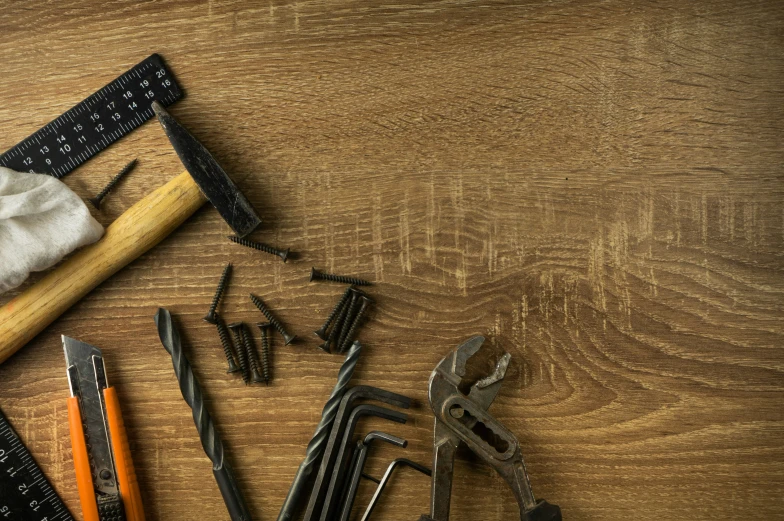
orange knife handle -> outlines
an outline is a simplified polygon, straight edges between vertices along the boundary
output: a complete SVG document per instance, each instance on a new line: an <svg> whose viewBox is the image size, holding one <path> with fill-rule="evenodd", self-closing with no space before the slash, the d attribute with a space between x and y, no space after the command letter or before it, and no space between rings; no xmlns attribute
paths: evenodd
<svg viewBox="0 0 784 521"><path fill-rule="evenodd" d="M70 434L77 484L84 521L99 521L99 517L88 453L86 444L78 398L71 396L68 400L68 410Z"/></svg>
<svg viewBox="0 0 784 521"><path fill-rule="evenodd" d="M120 409L118 396L114 387L109 387L104 390L104 397L110 436L113 450L119 488L126 516L126 521L146 521L139 488L125 428Z"/></svg>

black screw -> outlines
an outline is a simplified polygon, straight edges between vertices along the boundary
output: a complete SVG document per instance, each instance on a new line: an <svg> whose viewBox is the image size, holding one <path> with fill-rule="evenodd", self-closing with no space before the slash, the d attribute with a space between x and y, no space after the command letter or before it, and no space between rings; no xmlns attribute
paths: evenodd
<svg viewBox="0 0 784 521"><path fill-rule="evenodd" d="M268 385L271 378L270 374L269 349L269 341L267 331L270 326L270 322L259 322L256 326L260 329L262 346L261 351L261 363L264 380Z"/></svg>
<svg viewBox="0 0 784 521"><path fill-rule="evenodd" d="M348 308L348 312L342 325L340 333L337 338L336 336L335 351L339 353L345 341L349 330L353 322L355 316L360 305L359 298L360 295L356 292L352 292L352 296Z"/></svg>
<svg viewBox="0 0 784 521"><path fill-rule="evenodd" d="M228 365L227 373L233 373L241 370L234 360L233 349L229 335L229 333L225 323L221 316L217 313L215 313L216 322L215 322Z"/></svg>
<svg viewBox="0 0 784 521"><path fill-rule="evenodd" d="M261 311L271 324L283 337L286 345L289 345L296 337L295 335L291 335L287 332L285 330L282 325L272 314L260 298L253 294L250 294L250 298L256 307Z"/></svg>
<svg viewBox="0 0 784 521"><path fill-rule="evenodd" d="M216 310L219 303L232 270L232 264L228 263L225 267L221 276L208 312L202 320L215 324L216 322Z"/></svg>
<svg viewBox="0 0 784 521"><path fill-rule="evenodd" d="M89 200L96 209L100 209L101 203L104 198L109 192L119 181L121 179L132 170L138 159L133 159L118 173L114 176L99 194Z"/></svg>
<svg viewBox="0 0 784 521"><path fill-rule="evenodd" d="M325 273L317 270L313 267L310 274L310 281L319 280L324 280L360 286L366 286L373 285L368 281L353 277L343 276Z"/></svg>
<svg viewBox="0 0 784 521"><path fill-rule="evenodd" d="M318 330L314 331L314 334L323 340L326 340L327 336L327 331L329 327L333 320L337 315L342 308L342 307L349 298L351 294L352 287L350 285L344 293L341 298L335 306L323 325Z"/></svg>
<svg viewBox="0 0 784 521"><path fill-rule="evenodd" d="M243 323L242 331L242 335L244 343L244 346L249 363L250 372L254 383L260 383L265 381L260 372L259 369L258 359L256 349L251 334Z"/></svg>
<svg viewBox="0 0 784 521"><path fill-rule="evenodd" d="M284 263L286 262L290 251L289 247L285 250L280 250L262 243L257 242L235 236L227 236L230 240L238 244L280 257Z"/></svg>
<svg viewBox="0 0 784 521"><path fill-rule="evenodd" d="M359 297L362 301L359 309L353 321L344 341L339 350L339 354L345 352L349 347L361 320L369 305L374 302L363 294Z"/></svg>
<svg viewBox="0 0 784 521"><path fill-rule="evenodd" d="M245 349L242 347L245 345L244 334L245 332L243 322L234 322L236 323L229 324L228 327L234 335L235 342L238 361L242 372L243 381L248 384L250 380L250 376Z"/></svg>
<svg viewBox="0 0 784 521"><path fill-rule="evenodd" d="M318 346L323 350L328 353L330 352L330 345L337 341L347 316L348 315L351 302L349 297L343 304L338 313L331 330L325 342ZM350 290L350 296L354 296L354 292Z"/></svg>

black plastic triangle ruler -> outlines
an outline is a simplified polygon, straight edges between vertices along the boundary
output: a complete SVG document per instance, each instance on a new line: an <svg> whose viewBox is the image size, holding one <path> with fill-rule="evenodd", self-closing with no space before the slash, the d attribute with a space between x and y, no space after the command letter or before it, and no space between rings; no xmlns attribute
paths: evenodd
<svg viewBox="0 0 784 521"><path fill-rule="evenodd" d="M0 521L75 521L73 517L53 488L2 412L0 410Z"/></svg>
<svg viewBox="0 0 784 521"><path fill-rule="evenodd" d="M183 95L171 72L156 53L149 57L0 156L0 165L19 171L44 173L61 178L98 153L154 116L151 104L155 99L166 107L180 99Z"/></svg>

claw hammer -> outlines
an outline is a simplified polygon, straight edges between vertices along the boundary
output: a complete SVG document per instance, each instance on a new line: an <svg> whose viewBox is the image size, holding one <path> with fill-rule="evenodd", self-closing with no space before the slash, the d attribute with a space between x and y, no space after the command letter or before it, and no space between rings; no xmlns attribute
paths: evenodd
<svg viewBox="0 0 784 521"><path fill-rule="evenodd" d="M0 309L0 363L5 361L69 308L102 282L160 242L209 200L239 237L243 237L253 231L261 222L253 207L205 147L181 125L156 101L152 107L186 170L136 203L108 226L104 235L99 241L81 249Z"/></svg>

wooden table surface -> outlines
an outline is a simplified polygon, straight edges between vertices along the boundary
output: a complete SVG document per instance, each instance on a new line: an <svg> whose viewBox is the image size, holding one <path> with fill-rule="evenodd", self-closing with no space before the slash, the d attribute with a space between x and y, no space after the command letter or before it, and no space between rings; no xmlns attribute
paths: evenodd
<svg viewBox="0 0 784 521"><path fill-rule="evenodd" d="M226 241L229 228L208 205L156 247L93 291L0 368L0 404L77 518L81 518L67 427L67 381L59 337L63 333L103 348L110 380L118 389L149 520L229 519L152 320L162 305L174 312L255 520L274 520L343 360L319 351L313 334L343 289L337 285L307 282L310 266L371 279L377 307L360 337L366 347L354 381L404 393L418 401L406 426L376 421L361 422L360 432L378 428L409 439L409 448L373 447L367 470L377 477L395 456L430 464L433 420L426 394L428 376L440 358L469 336L483 333L491 350L513 354L509 374L491 411L520 438L535 494L561 506L565 520L784 519L784 4L773 0L474 2L282 1L250 2L4 2L0 19L0 148L4 151L154 51L165 57L187 95L170 110L206 144L257 207L265 222L251 238L296 250L300 259L287 263ZM236 269L221 310L228 319L255 322L261 318L246 294L259 293L302 340L287 348L275 337L271 386L246 387L227 374L215 329L202 321L222 268L229 261ZM139 157L138 168L108 197L98 219L106 225L141 197L182 170L158 123L150 122L68 176L65 182L83 197L93 196L126 161ZM451 519L516 520L518 510L507 486L469 453L459 455ZM373 520L415 520L428 509L429 481L405 470L392 483ZM354 518L373 492L369 481L361 489Z"/></svg>

